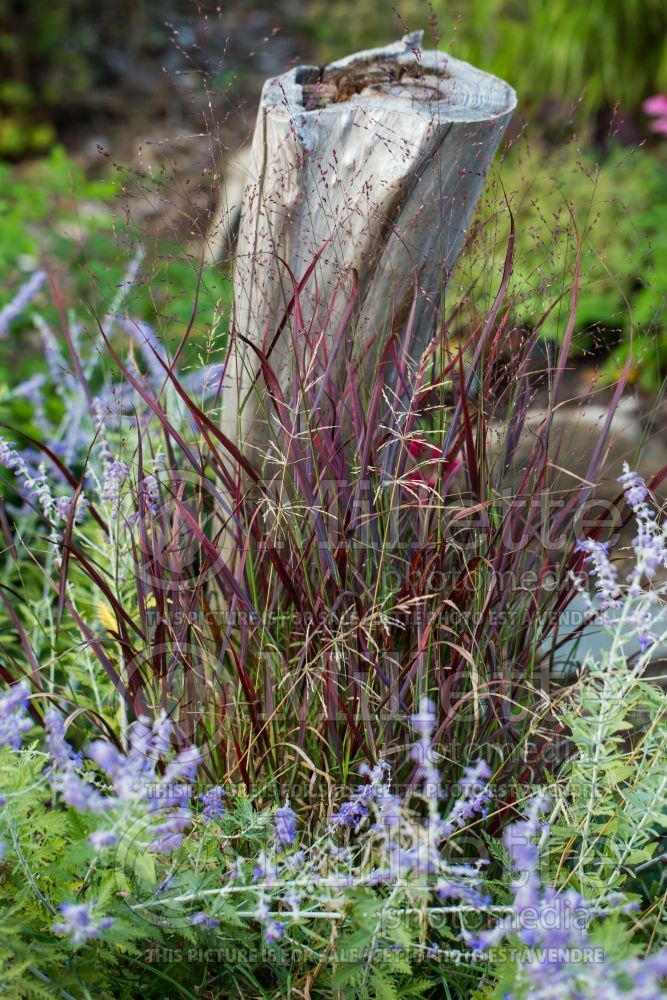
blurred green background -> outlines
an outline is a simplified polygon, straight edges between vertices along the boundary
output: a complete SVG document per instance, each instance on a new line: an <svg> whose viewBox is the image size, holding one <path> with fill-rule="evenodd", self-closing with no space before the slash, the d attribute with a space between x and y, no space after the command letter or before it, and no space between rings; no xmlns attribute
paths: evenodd
<svg viewBox="0 0 667 1000"><path fill-rule="evenodd" d="M617 102L623 119L637 115L643 99L667 88L667 5L661 0L431 0L316 0L267 4L248 2L214 3L161 0L113 0L105 5L92 0L0 0L0 108L2 112L0 151L4 156L19 156L45 150L78 112L84 120L111 103L110 90L127 91L130 77L145 78L153 62L176 66L178 38L190 55L182 63L201 67L227 51L237 71L241 62L250 73L262 70L248 53L266 46L266 34L285 38L291 54L323 60L362 46L382 44L405 28L425 27L429 41L506 78L520 91L523 114L573 120L599 134ZM282 46L276 58L287 54Z"/></svg>
<svg viewBox="0 0 667 1000"><path fill-rule="evenodd" d="M37 266L45 266L57 277L67 304L102 313L114 297L137 245L144 248L141 276L127 301L128 312L156 325L165 342L177 342L188 319L198 280L202 282L196 334L203 340L230 300L226 267L201 261L200 245L215 214L220 174L250 133L262 80L297 62L323 62L359 48L384 44L410 29L425 28L427 46L440 47L506 78L518 91L520 107L487 190L475 232L477 247L466 268L483 267L489 290L498 276L508 224L506 199L516 216L518 244L513 282L517 321L528 326L571 281L575 221L583 241L584 273L576 342L611 378L625 356L634 323L638 384L655 394L667 363L667 138L653 134L641 104L652 95L667 92L667 4L662 0L432 0L324 0L218 4L179 0L119 0L105 4L84 0L0 0L0 310ZM13 322L3 347L0 380L6 388L40 365L28 310ZM33 304L47 317L55 312L45 290ZM558 339L562 324L557 310L546 335Z"/></svg>

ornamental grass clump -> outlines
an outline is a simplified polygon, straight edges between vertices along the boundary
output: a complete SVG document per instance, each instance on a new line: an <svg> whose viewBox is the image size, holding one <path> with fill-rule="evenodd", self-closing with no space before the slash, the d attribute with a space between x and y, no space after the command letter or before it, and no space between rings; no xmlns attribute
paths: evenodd
<svg viewBox="0 0 667 1000"><path fill-rule="evenodd" d="M220 363L211 364L212 383L204 394L192 374L147 335L134 342L141 351L124 360L123 296L85 341L63 313L63 339L71 358L57 388L64 406L49 427L49 442L30 439L15 454L41 453L50 497L66 488L58 519L31 498L25 477L16 476L2 528L13 561L1 596L14 642L29 670L33 691L64 697L84 738L109 729L124 748L133 722L166 712L173 725L174 748L198 744L212 785L241 780L248 791L276 779L279 798L299 806L289 789L319 769L338 784L362 763L391 762L401 782L413 780L417 764L403 753L422 694L434 703L436 745L445 747L444 779L454 780L478 758L500 753L510 771L530 722L549 713L539 690L545 648L561 644L560 620L578 591L574 580L592 553L576 527L592 502L625 372L613 394L584 478L574 481L562 473L553 418L562 400L576 309L577 268L566 331L553 361L537 348L538 328L531 334L511 328L511 240L503 279L482 321L474 290L447 310L433 343L418 363L410 360L411 323L401 343L391 328L380 332L363 365L351 362L335 380L328 340L300 330L312 350L306 370L296 370L292 399L281 398L268 354L259 357L269 439L264 453L241 454L219 428L216 410ZM290 319L299 334L299 299L309 279L305 276L276 326L276 336ZM350 295L344 323L353 330L357 288L353 275L338 291ZM6 681L18 680L25 668L0 668ZM9 592L22 594L18 613L10 609ZM25 547L30 551L30 574L22 573ZM19 468L7 450L9 475Z"/></svg>

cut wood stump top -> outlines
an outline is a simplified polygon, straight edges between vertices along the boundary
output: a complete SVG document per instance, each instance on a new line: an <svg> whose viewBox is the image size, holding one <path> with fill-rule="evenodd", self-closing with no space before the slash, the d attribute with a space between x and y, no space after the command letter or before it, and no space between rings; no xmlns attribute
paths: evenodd
<svg viewBox="0 0 667 1000"><path fill-rule="evenodd" d="M516 105L516 93L506 82L445 53L421 50L422 32L416 32L391 45L359 52L323 67L300 66L267 82L263 103L274 115L283 112L305 128L316 120L321 128L321 115L342 114L344 105L382 111L390 101L392 111L429 118L440 123L489 121L513 111Z"/></svg>

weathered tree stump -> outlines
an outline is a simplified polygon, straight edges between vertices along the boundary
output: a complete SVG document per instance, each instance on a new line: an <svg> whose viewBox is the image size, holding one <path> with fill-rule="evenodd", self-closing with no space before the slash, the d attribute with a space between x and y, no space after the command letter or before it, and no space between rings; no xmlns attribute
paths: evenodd
<svg viewBox="0 0 667 1000"><path fill-rule="evenodd" d="M299 298L304 326L332 338L347 303L346 284L354 268L360 284L353 343L346 343L340 357L361 352L370 339L406 320L418 286L411 355L420 355L437 330L443 292L454 267L487 170L517 101L508 84L444 53L421 50L421 31L387 47L360 52L323 68L300 66L264 84L253 143L249 180L245 188L237 249L231 341L223 392L222 428L255 459L252 450L266 451L269 439L267 392L256 355L243 338L272 353L269 360L284 394L289 398L294 366L294 347L288 323L276 341L275 332L294 291L288 268L299 282L318 252L322 253Z"/></svg>

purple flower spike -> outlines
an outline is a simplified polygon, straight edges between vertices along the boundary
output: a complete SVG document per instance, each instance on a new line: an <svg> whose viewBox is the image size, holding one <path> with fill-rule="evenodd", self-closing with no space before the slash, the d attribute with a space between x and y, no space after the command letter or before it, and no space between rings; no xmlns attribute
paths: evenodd
<svg viewBox="0 0 667 1000"><path fill-rule="evenodd" d="M411 723L422 738L430 738L434 730L436 721L435 704L428 698L423 695L420 699L418 711L411 716Z"/></svg>
<svg viewBox="0 0 667 1000"><path fill-rule="evenodd" d="M67 521L71 513L73 498L68 496L62 496L55 499L55 512L58 518L64 521ZM88 501L83 498L80 498L77 505L75 517L75 522L78 523L84 519Z"/></svg>
<svg viewBox="0 0 667 1000"><path fill-rule="evenodd" d="M110 503L117 503L120 498L120 488L130 475L129 469L125 462L113 459L105 464L103 475L103 480L100 494L102 501Z"/></svg>
<svg viewBox="0 0 667 1000"><path fill-rule="evenodd" d="M637 534L633 540L633 545L635 556L635 566L628 579L630 586L630 596L639 597L641 593L641 582L643 577L651 581L659 568L667 565L667 542L663 533L655 523L655 512L647 501L649 494L642 478L624 463L623 472L619 479L623 486L626 501L634 512L637 528Z"/></svg>
<svg viewBox="0 0 667 1000"><path fill-rule="evenodd" d="M257 882L262 881L266 883L272 883L276 878L276 867L266 853L262 851L258 854L257 862L253 870L253 882Z"/></svg>
<svg viewBox="0 0 667 1000"><path fill-rule="evenodd" d="M61 792L64 802L79 812L102 813L113 801L105 798L91 785L70 769L61 773L56 773L53 777L53 787Z"/></svg>
<svg viewBox="0 0 667 1000"><path fill-rule="evenodd" d="M368 807L358 800L353 800L342 805L338 812L331 815L331 825L334 827L348 827L352 829L356 828L368 814Z"/></svg>
<svg viewBox="0 0 667 1000"><path fill-rule="evenodd" d="M411 724L419 735L411 750L411 757L418 765L418 771L426 798L435 802L441 795L441 777L435 762L435 754L433 746L433 735L436 725L436 708L434 703L423 695L420 699L418 711L411 718Z"/></svg>
<svg viewBox="0 0 667 1000"><path fill-rule="evenodd" d="M182 834L169 834L151 842L149 846L150 851L158 853L170 853L178 848L182 843L184 838Z"/></svg>
<svg viewBox="0 0 667 1000"><path fill-rule="evenodd" d="M109 847L114 846L117 841L117 836L112 830L99 830L92 833L89 837L89 844L95 851L102 850Z"/></svg>
<svg viewBox="0 0 667 1000"><path fill-rule="evenodd" d="M22 486L23 491L30 497L34 498L46 516L50 516L55 504L43 467L36 471L32 471L27 462L25 456L17 451L10 442L0 438L0 465L12 470Z"/></svg>
<svg viewBox="0 0 667 1000"><path fill-rule="evenodd" d="M220 786L215 786L199 796L200 801L203 805L202 816L207 822L220 819L224 812L224 808L225 790Z"/></svg>
<svg viewBox="0 0 667 1000"><path fill-rule="evenodd" d="M63 716L56 708L50 708L45 715L45 725L47 736L47 745L53 767L60 770L65 770L69 768L81 766L82 755L74 751L65 739L65 729Z"/></svg>
<svg viewBox="0 0 667 1000"><path fill-rule="evenodd" d="M291 845L295 842L297 827L297 819L296 815L287 802L284 806L276 809L274 813L274 827L276 842L278 846L283 848Z"/></svg>
<svg viewBox="0 0 667 1000"><path fill-rule="evenodd" d="M609 559L609 548L607 543L591 539L585 539L577 542L575 551L585 552L585 563L591 565L593 574L596 578L596 588L602 599L602 610L617 606L621 603L621 594L618 582L618 572Z"/></svg>
<svg viewBox="0 0 667 1000"><path fill-rule="evenodd" d="M382 808L385 803L394 811L388 786L390 770L386 763L381 758L376 765L371 768L367 765L362 766L359 773L370 778L370 783L358 787L356 796L341 806L338 812L333 814L330 819L331 828L344 827L356 829L368 814L370 805L378 799Z"/></svg>
<svg viewBox="0 0 667 1000"><path fill-rule="evenodd" d="M101 932L113 924L113 918L105 918L101 920L94 920L91 914L91 907L87 904L64 903L59 907L63 920L53 925L53 929L56 933L68 936L73 944L78 945L84 943L90 939L99 937Z"/></svg>
<svg viewBox="0 0 667 1000"><path fill-rule="evenodd" d="M198 926L207 929L212 929L219 925L219 920L210 916L203 911L198 911L191 916L190 923L194 926Z"/></svg>
<svg viewBox="0 0 667 1000"><path fill-rule="evenodd" d="M619 479L623 486L625 498L628 504L635 510L643 505L648 495L648 491L644 481L639 474L629 469L628 463L624 463L623 468L623 472Z"/></svg>
<svg viewBox="0 0 667 1000"><path fill-rule="evenodd" d="M284 937L285 929L283 924L276 920L271 920L266 925L264 932L264 939L267 944L275 943Z"/></svg>
<svg viewBox="0 0 667 1000"><path fill-rule="evenodd" d="M158 359L168 360L165 349L156 332L150 325L142 320L134 318L127 318L120 316L117 320L122 329L136 341L143 356L152 377L158 382L164 379L164 370Z"/></svg>
<svg viewBox="0 0 667 1000"><path fill-rule="evenodd" d="M17 750L22 742L22 734L32 728L32 722L26 715L30 687L27 681L23 680L13 685L9 689L0 699L0 746L9 746Z"/></svg>
<svg viewBox="0 0 667 1000"><path fill-rule="evenodd" d="M461 795L455 802L447 819L441 826L441 831L444 836L451 836L454 831L462 828L477 815L485 816L492 797L492 791L488 782L491 776L491 771L488 764L481 758L472 766L466 767L460 780Z"/></svg>
<svg viewBox="0 0 667 1000"><path fill-rule="evenodd" d="M141 486L141 493L146 508L153 517L157 516L160 502L160 490L158 481L154 475L149 475L143 479Z"/></svg>
<svg viewBox="0 0 667 1000"><path fill-rule="evenodd" d="M190 747L180 752L175 759L168 764L165 772L164 781L168 784L183 778L193 781L196 777L197 770L202 762L202 756L198 748L194 747Z"/></svg>
<svg viewBox="0 0 667 1000"><path fill-rule="evenodd" d="M101 739L93 741L88 750L89 755L109 777L113 777L116 771L122 766L123 756L119 750L113 745L105 740Z"/></svg>
<svg viewBox="0 0 667 1000"><path fill-rule="evenodd" d="M21 287L12 301L0 310L0 336L5 336L12 321L20 315L38 292L46 278L46 272L40 269L34 271L30 277Z"/></svg>

